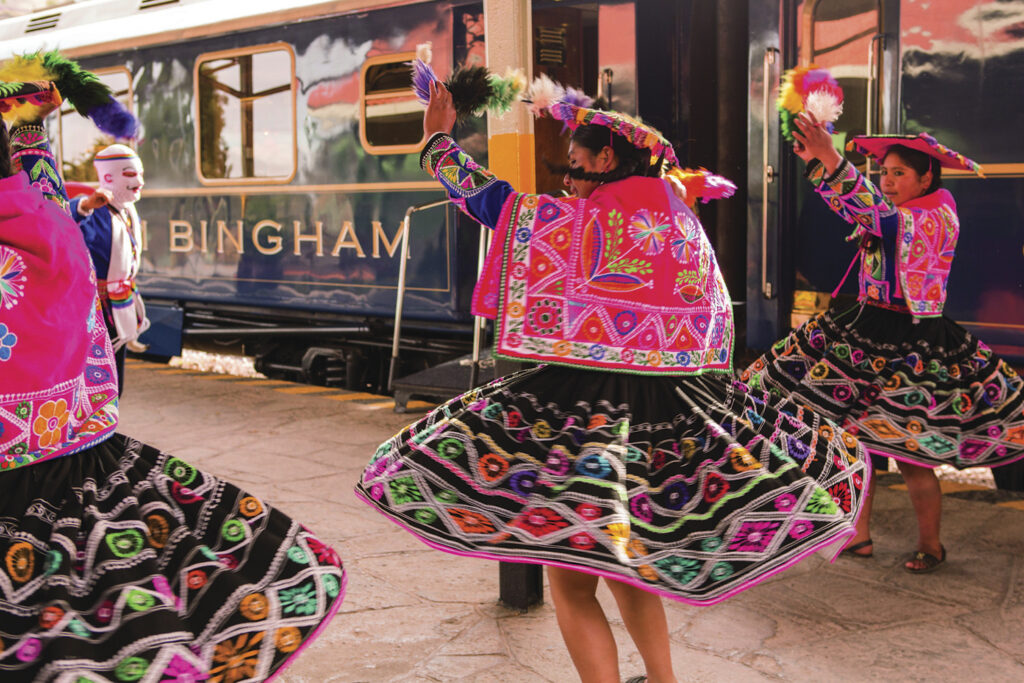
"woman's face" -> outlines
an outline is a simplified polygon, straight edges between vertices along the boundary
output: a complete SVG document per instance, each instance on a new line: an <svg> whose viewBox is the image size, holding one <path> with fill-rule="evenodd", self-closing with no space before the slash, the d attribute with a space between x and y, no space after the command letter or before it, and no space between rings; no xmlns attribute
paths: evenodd
<svg viewBox="0 0 1024 683"><path fill-rule="evenodd" d="M606 146L596 155L584 146L577 146L572 140L569 145L568 160L570 168L580 168L585 171L595 173L602 173L614 169L616 165L616 159L611 148ZM564 184L568 186L572 194L584 199L588 198L601 183L597 181L572 179L567 173L563 179Z"/></svg>
<svg viewBox="0 0 1024 683"><path fill-rule="evenodd" d="M896 152L889 152L881 162L880 190L894 205L899 206L908 201L924 195L927 191L932 181L932 174L930 170L921 176Z"/></svg>

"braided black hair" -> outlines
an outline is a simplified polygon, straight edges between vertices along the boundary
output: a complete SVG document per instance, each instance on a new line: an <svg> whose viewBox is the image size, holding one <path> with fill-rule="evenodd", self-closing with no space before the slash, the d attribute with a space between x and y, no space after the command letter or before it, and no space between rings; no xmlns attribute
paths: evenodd
<svg viewBox="0 0 1024 683"><path fill-rule="evenodd" d="M546 163L551 173L568 174L572 179L606 183L632 176L657 177L661 175L665 151L652 164L650 150L635 147L628 139L604 126L593 124L588 124L577 127L571 137L572 142L596 155L605 147L610 145L618 160L618 165L614 169L602 173L588 172L581 168Z"/></svg>
<svg viewBox="0 0 1024 683"><path fill-rule="evenodd" d="M0 121L0 179L8 177L12 175L12 165L9 134L5 122Z"/></svg>

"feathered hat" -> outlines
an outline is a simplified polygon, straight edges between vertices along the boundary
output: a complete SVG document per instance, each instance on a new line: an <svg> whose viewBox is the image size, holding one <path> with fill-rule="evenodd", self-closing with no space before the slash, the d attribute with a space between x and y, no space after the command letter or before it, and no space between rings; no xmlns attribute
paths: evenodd
<svg viewBox="0 0 1024 683"><path fill-rule="evenodd" d="M673 147L666 137L653 127L635 118L622 113L593 108L593 99L573 88L565 88L542 74L533 81L523 96L531 113L538 117L546 115L563 122L568 129L573 130L582 125L597 125L605 127L625 138L637 148L649 150L653 160L662 158L662 177L681 190L680 195L689 206L693 207L698 198L705 204L711 200L730 197L736 192L736 185L726 178L702 168L697 170L681 167Z"/></svg>
<svg viewBox="0 0 1024 683"><path fill-rule="evenodd" d="M843 111L843 92L835 78L825 69L810 65L796 67L784 73L777 98L777 106L780 116L780 130L786 140L793 142L793 121L799 113L806 111L810 113L820 122L824 122L829 133L834 132L834 124Z"/></svg>
<svg viewBox="0 0 1024 683"><path fill-rule="evenodd" d="M486 110L501 116L509 110L516 98L521 98L535 117L548 116L562 122L567 129L574 130L582 125L600 125L625 138L637 148L650 150L653 159L663 158L663 177L682 190L691 208L699 197L703 202L732 196L737 186L727 179L704 169L682 169L671 143L659 131L637 119L621 113L593 108L594 100L578 89L564 87L542 73L526 88L526 80L521 71L507 70L505 75L500 77L487 71L484 67L458 68L444 84L451 93L458 119L481 114ZM417 57L412 61L414 91L421 103L428 104L431 81L441 81L430 66L430 44L423 44L417 47Z"/></svg>
<svg viewBox="0 0 1024 683"><path fill-rule="evenodd" d="M847 144L847 150L854 151L880 159L884 158L891 146L898 144L924 153L938 160L940 165L947 168L968 171L984 177L982 167L972 160L940 143L932 136L922 131L917 135L863 135L852 138Z"/></svg>
<svg viewBox="0 0 1024 683"><path fill-rule="evenodd" d="M462 120L471 116L478 116L488 111L500 117L508 112L526 85L526 78L522 71L507 69L503 76L489 72L484 66L458 67L444 84L452 96L458 120ZM429 102L430 82L440 81L430 65L432 55L430 42L417 45L416 57L411 64L413 72L413 89L419 101L424 105Z"/></svg>
<svg viewBox="0 0 1024 683"><path fill-rule="evenodd" d="M133 138L137 134L138 122L134 115L114 98L109 88L92 73L80 67L76 62L66 58L55 51L13 57L0 64L0 100L15 104L3 114L4 120L12 123L39 119L38 113L46 89L40 86L40 82L53 82L62 96L81 114L91 119L100 130L116 138Z"/></svg>

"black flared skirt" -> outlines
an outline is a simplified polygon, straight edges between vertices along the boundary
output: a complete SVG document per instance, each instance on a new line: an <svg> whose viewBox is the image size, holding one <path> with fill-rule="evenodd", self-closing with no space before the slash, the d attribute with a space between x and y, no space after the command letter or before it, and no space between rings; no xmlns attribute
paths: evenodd
<svg viewBox="0 0 1024 683"><path fill-rule="evenodd" d="M915 319L910 315L873 306L858 306L839 312L832 309L815 317L777 343L739 376L753 389L763 389L778 396L789 396L834 420L856 435L871 452L930 467L946 464L961 468L976 466L994 467L1024 457L1024 383L1013 368L979 340L947 317Z"/></svg>
<svg viewBox="0 0 1024 683"><path fill-rule="evenodd" d="M297 522L257 498L174 457L118 434L83 452L0 474L0 551L4 560L0 575L0 681L208 681L218 683L266 680L287 663L338 610L346 579L338 555Z"/></svg>
<svg viewBox="0 0 1024 683"><path fill-rule="evenodd" d="M822 547L851 533L868 473L857 441L825 420L786 401L766 402L767 395L750 394L722 375L691 377L647 377L544 365L506 377L449 401L380 446L356 488L356 493L389 518L434 547L457 554L565 567L617 579L656 593L695 604L712 604L786 567Z"/></svg>

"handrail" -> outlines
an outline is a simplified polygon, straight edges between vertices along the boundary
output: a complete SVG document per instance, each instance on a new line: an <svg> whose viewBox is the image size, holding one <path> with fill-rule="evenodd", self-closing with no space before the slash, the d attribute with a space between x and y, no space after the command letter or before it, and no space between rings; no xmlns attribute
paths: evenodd
<svg viewBox="0 0 1024 683"><path fill-rule="evenodd" d="M865 134L869 136L874 134L874 113L873 109L877 106L874 95L877 88L877 78L876 51L875 46L877 41L885 39L885 33L875 33L869 42L868 53L868 76L866 92L866 111ZM869 175L871 165L870 156L865 155L866 159L865 173Z"/></svg>
<svg viewBox="0 0 1024 683"><path fill-rule="evenodd" d="M775 170L769 162L769 122L773 116L773 109L770 97L771 92L770 77L771 66L776 62L776 56L779 52L778 48L768 47L765 51L763 63L763 109L762 132L762 191L761 224L761 290L765 299L771 299L773 295L773 285L768 279L768 186L774 180Z"/></svg>
<svg viewBox="0 0 1024 683"><path fill-rule="evenodd" d="M450 201L447 199L431 201L424 204L411 206L406 210L403 221L400 263L396 299L391 361L390 362L387 388L391 392L397 366L404 298L406 285L407 263L409 256L409 238L411 218L413 213L443 205Z"/></svg>

